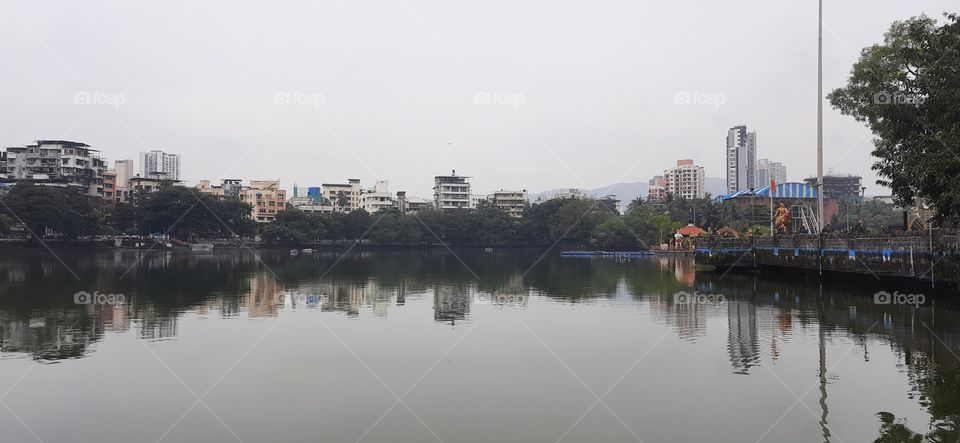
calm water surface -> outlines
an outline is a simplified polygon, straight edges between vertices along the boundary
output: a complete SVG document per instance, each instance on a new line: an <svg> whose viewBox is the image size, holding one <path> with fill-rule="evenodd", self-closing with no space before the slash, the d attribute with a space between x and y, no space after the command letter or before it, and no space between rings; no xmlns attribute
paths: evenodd
<svg viewBox="0 0 960 443"><path fill-rule="evenodd" d="M538 261L539 251L361 253L348 256L260 252L262 262L249 251L201 255L127 252L59 253L62 262L48 253L4 251L0 261L0 442L356 442L472 442L495 441L538 442L865 442L881 436L880 412L889 412L910 429L925 434L939 428L944 441L953 441L960 405L960 310L941 299L918 308L873 303L874 286L839 287L749 275L695 273L691 262L683 259L562 259L553 253ZM123 295L123 304L74 304L77 292ZM683 293L702 295L684 304Z"/></svg>

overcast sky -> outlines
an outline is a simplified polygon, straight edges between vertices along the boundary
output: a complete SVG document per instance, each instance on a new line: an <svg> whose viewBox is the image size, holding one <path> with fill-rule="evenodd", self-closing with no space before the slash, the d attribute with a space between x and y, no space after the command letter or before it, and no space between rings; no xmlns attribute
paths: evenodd
<svg viewBox="0 0 960 443"><path fill-rule="evenodd" d="M793 181L815 173L816 73L816 0L685 1L565 0L454 2L437 0L317 1L74 1L0 0L0 144L11 147L42 138L80 140L99 149L108 160L134 158L140 150L158 149L181 154L184 180L209 178L280 179L286 188L361 178L366 185L377 179L389 179L391 191L404 190L415 196L431 196L432 176L454 170L473 177L475 193L507 189L593 188L617 182L645 181L682 158L693 158L712 177L722 177L726 128L741 123L758 133L758 157L784 162ZM862 47L879 42L890 23L923 13L936 18L957 5L954 0L826 0L824 26L824 93L843 84ZM825 167L864 175L869 195L883 193L870 169L871 135L864 126L825 106Z"/></svg>

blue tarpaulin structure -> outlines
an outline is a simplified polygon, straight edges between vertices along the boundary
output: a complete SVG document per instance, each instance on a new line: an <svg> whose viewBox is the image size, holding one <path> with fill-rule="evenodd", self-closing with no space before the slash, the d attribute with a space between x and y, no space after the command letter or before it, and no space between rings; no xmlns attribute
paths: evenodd
<svg viewBox="0 0 960 443"><path fill-rule="evenodd" d="M777 191L771 196L775 199L779 198L804 199L817 197L817 191L815 186L811 186L805 183L793 182L776 184ZM757 196L770 197L770 186L765 186L751 190L740 190L729 194L718 196L715 201L720 202L734 198L745 196Z"/></svg>

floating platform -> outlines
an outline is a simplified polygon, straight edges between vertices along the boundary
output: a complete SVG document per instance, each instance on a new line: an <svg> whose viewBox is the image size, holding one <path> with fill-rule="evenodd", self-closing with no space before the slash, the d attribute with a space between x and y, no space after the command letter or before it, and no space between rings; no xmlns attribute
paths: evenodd
<svg viewBox="0 0 960 443"><path fill-rule="evenodd" d="M656 254L649 251L561 251L561 257L639 257L652 256Z"/></svg>

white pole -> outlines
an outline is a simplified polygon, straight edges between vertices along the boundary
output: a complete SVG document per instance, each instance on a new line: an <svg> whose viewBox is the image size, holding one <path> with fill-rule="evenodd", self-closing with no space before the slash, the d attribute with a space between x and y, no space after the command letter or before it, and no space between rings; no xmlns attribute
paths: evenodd
<svg viewBox="0 0 960 443"><path fill-rule="evenodd" d="M824 197L823 192L824 188L823 173L823 104L822 81L822 17L823 13L822 0L819 0L818 23L818 76L817 93L818 97L817 120L817 191L818 195L817 198L819 225L819 232L822 232L825 226L824 207Z"/></svg>

